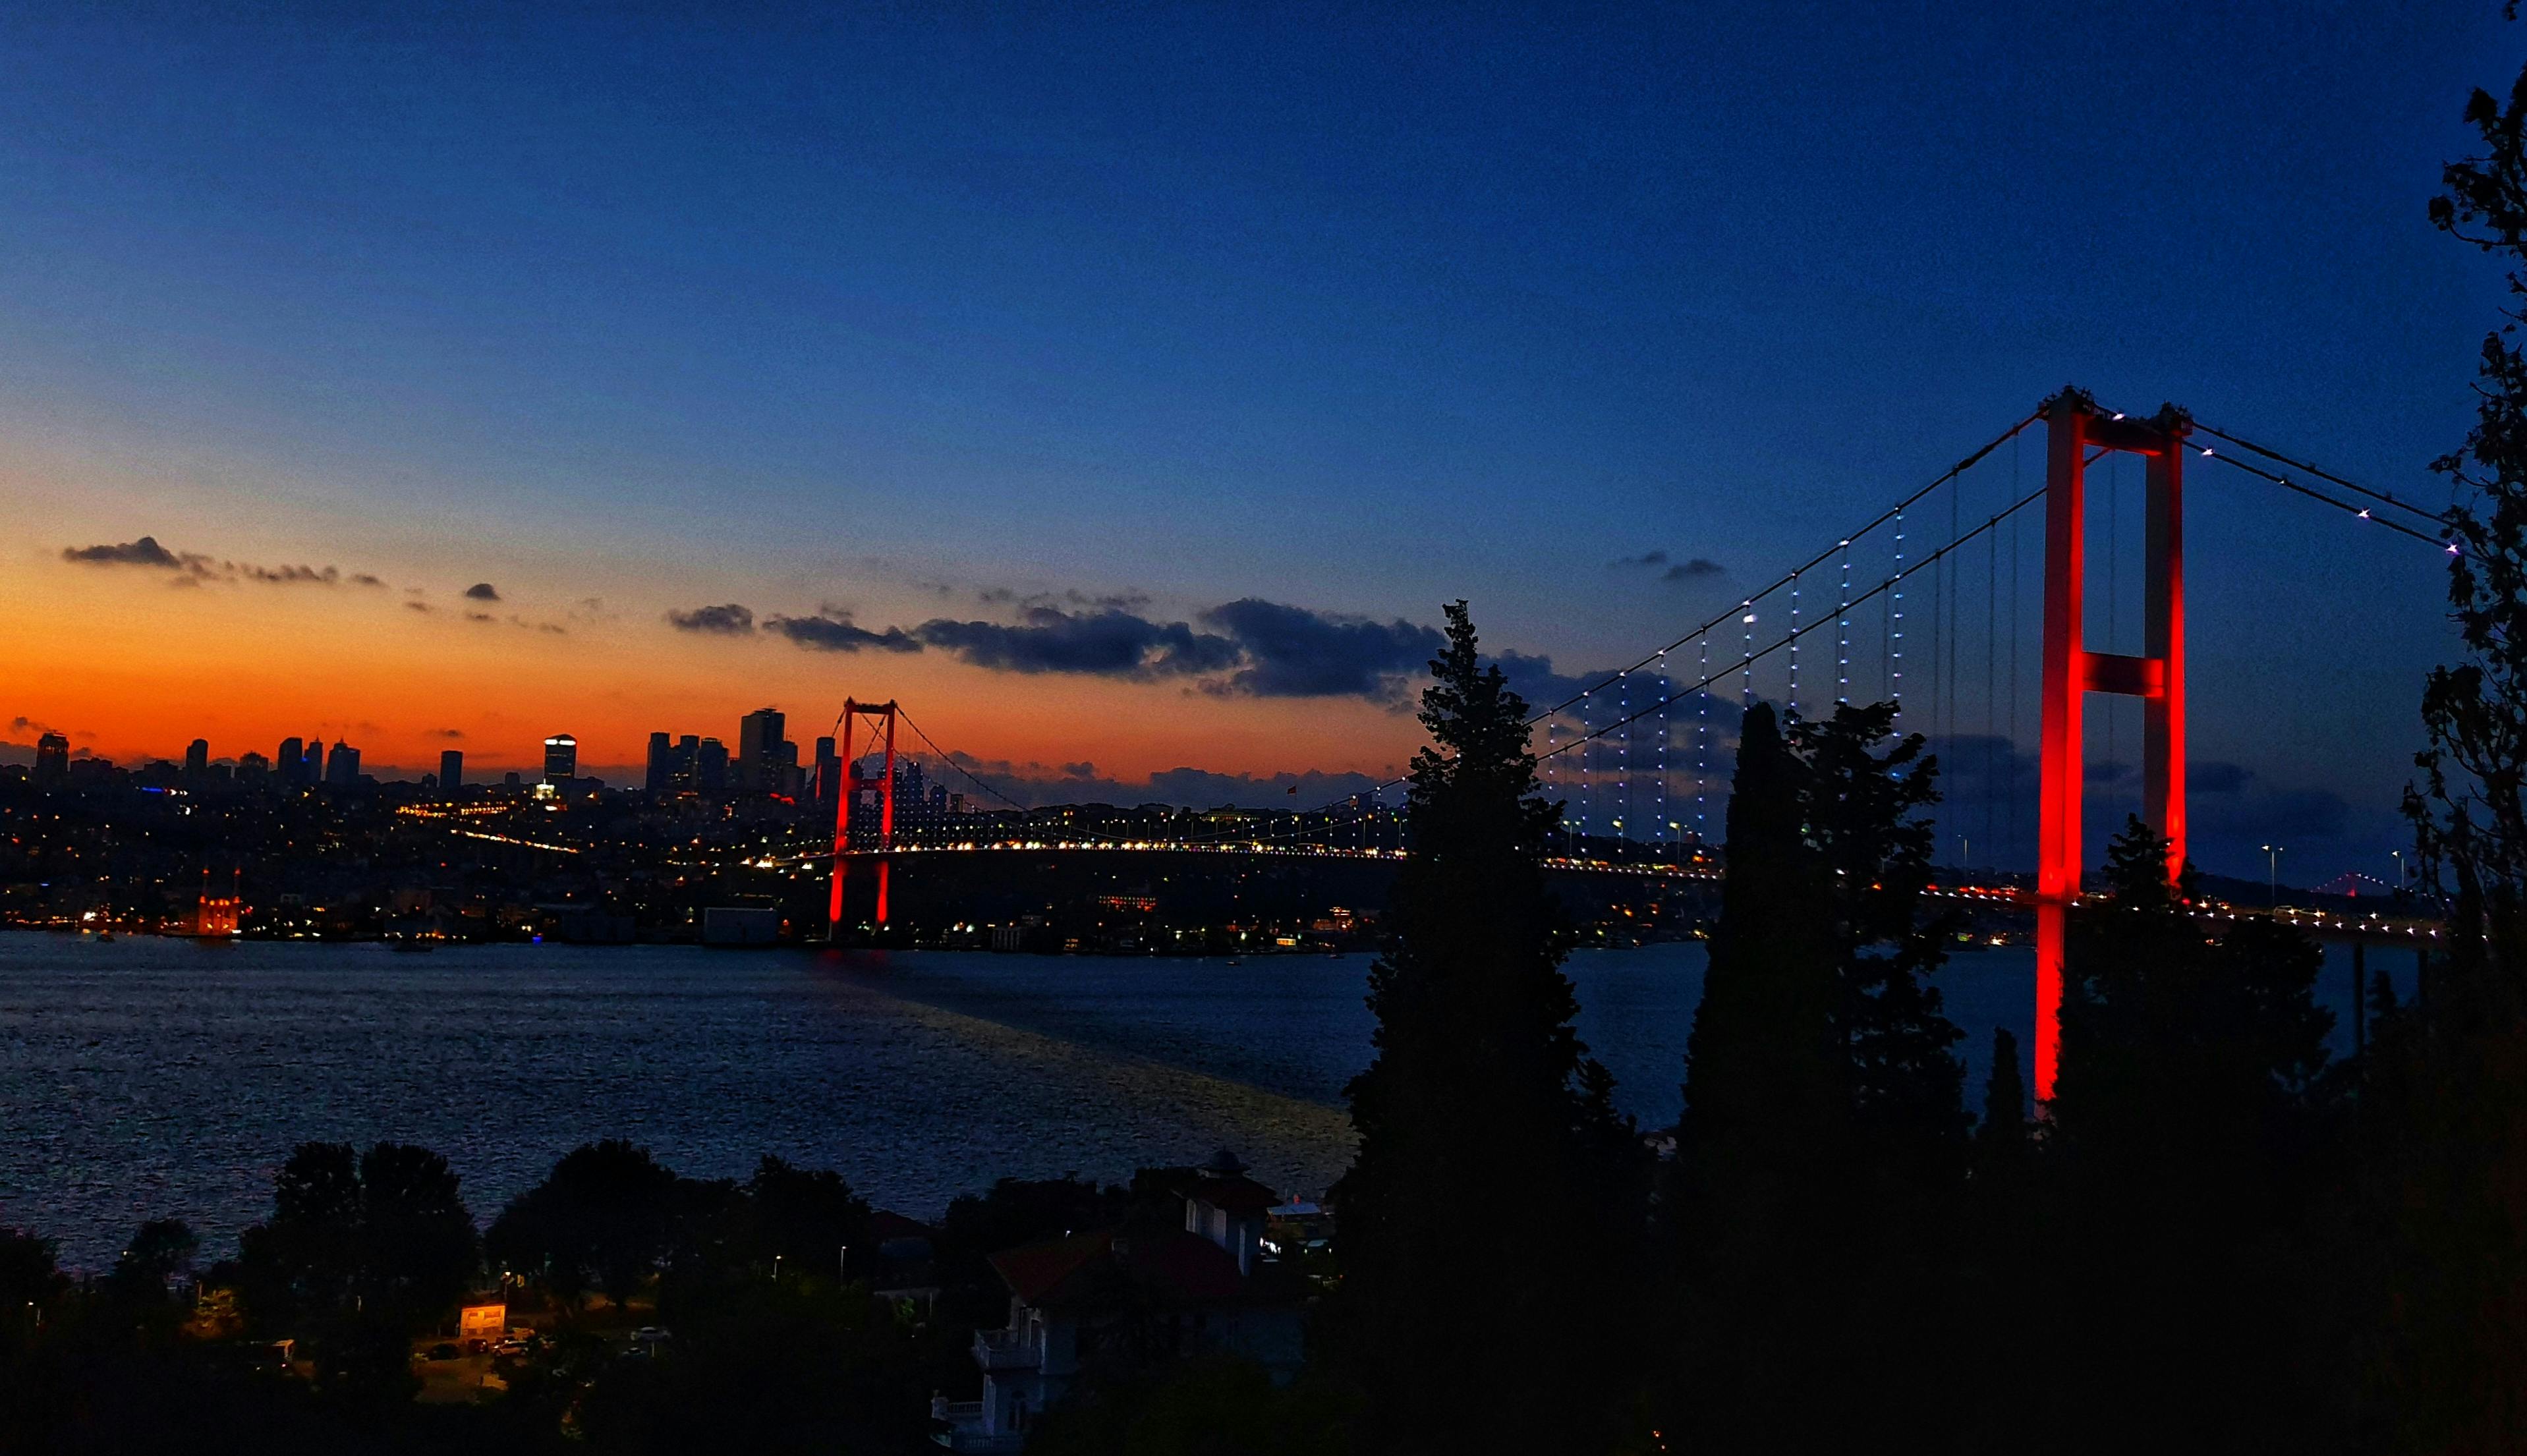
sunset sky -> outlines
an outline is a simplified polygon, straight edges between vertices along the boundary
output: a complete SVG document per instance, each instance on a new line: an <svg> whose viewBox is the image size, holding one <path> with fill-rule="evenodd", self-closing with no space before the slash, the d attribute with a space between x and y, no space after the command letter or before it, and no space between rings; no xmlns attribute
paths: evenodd
<svg viewBox="0 0 2527 1456"><path fill-rule="evenodd" d="M598 772L621 773L653 728L722 735L767 702L810 738L850 696L902 699L941 741L1025 777L1318 774L1329 788L1400 768L1418 737L1404 704L1444 600L1470 597L1488 643L1576 674L1632 659L1935 474L2070 380L2141 410L2167 399L2392 490L2445 502L2425 464L2463 438L2474 348L2501 300L2496 274L2423 221L2440 165L2467 148L2458 110L2524 36L2488 5L1623 6L1470 20L1454 8L862 9L800 24L509 6L363 8L120 6L0 26L0 738L20 754L47 726L118 761L177 754L197 734L222 757L319 731L416 773L457 746L482 769L527 765L545 732L573 731ZM2300 835L2318 861L2385 865L2422 669L2446 653L2438 561L2242 478L2201 475L2192 506L2196 754L2245 773L2203 851L2217 868L2260 873L2256 835ZM1718 567L1673 579L1611 564L1653 551Z"/></svg>

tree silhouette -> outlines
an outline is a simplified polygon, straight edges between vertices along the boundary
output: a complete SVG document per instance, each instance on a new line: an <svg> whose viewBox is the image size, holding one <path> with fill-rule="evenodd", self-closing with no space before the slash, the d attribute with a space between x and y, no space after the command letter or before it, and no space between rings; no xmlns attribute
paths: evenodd
<svg viewBox="0 0 2527 1456"><path fill-rule="evenodd" d="M1414 856L1399 869L1387 914L1389 945L1369 974L1376 1057L1348 1088L1360 1149L1332 1195L1342 1215L1343 1281L1329 1332L1367 1393L1373 1449L1396 1452L1493 1449L1601 1450L1625 1414L1618 1397L1639 1207L1630 1187L1637 1141L1611 1108L1611 1080L1571 1028L1576 1000L1560 968L1570 938L1541 865L1560 808L1538 798L1523 702L1478 657L1475 631L1462 601L1447 607L1447 641L1419 715L1433 742L1414 757L1408 811Z"/></svg>
<svg viewBox="0 0 2527 1456"><path fill-rule="evenodd" d="M1962 1067L1951 1050L1959 1035L1925 977L1940 962L1948 920L1923 914L1936 771L1918 735L1889 744L1893 707L1839 707L1830 720L1781 722L1768 703L1745 715L1728 819L1727 874L1702 1003L1688 1040L1685 1102L1669 1203L1681 1282L1681 1364L1668 1404L1700 1448L1728 1452L1841 1443L1892 1423L1920 1431L1934 1429L1937 1384L1923 1353L1942 1343L1950 1204L1963 1170Z"/></svg>
<svg viewBox="0 0 2527 1456"><path fill-rule="evenodd" d="M2436 463L2466 494L2450 514L2450 602L2466 656L2430 674L2421 704L2428 745L2415 758L2422 778L2405 796L2426 886L2446 897L2447 936L2416 1005L2382 1018L2367 1061L2358 1141L2366 1220L2357 1245L2372 1257L2372 1281L2354 1323L2363 1329L2363 1437L2385 1450L2501 1450L2527 1447L2527 356L2513 339L2527 308L2510 307L2480 346L2476 421L2461 448ZM2504 102L2477 89L2463 112L2483 151L2447 167L2430 214L2436 225L2505 262L2512 297L2527 293L2527 76L2523 69Z"/></svg>

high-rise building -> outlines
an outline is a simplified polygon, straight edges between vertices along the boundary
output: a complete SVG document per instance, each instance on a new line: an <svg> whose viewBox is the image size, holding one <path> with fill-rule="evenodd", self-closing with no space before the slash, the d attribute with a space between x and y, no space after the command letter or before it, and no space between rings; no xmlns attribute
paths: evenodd
<svg viewBox="0 0 2527 1456"><path fill-rule="evenodd" d="M442 792L451 794L463 784L463 752L454 750L446 750L441 752L438 775L438 787Z"/></svg>
<svg viewBox="0 0 2527 1456"><path fill-rule="evenodd" d="M293 736L281 740L276 756L276 772L284 785L296 785L304 782L304 750L301 738Z"/></svg>
<svg viewBox="0 0 2527 1456"><path fill-rule="evenodd" d="M271 759L258 752L249 751L238 757L235 766L235 779L241 783L261 784L271 776L273 764Z"/></svg>
<svg viewBox="0 0 2527 1456"><path fill-rule="evenodd" d="M725 746L717 738L703 737L696 746L695 763L695 780L696 789L702 792L719 792L729 787L730 756Z"/></svg>
<svg viewBox="0 0 2527 1456"><path fill-rule="evenodd" d="M194 778L206 775L209 765L209 745L205 739L198 738L190 742L185 752L183 765L185 774Z"/></svg>
<svg viewBox="0 0 2527 1456"><path fill-rule="evenodd" d="M577 755L577 741L571 734L557 734L544 739L543 781L552 784L558 784L576 777Z"/></svg>
<svg viewBox="0 0 2527 1456"><path fill-rule="evenodd" d="M326 780L326 750L321 734L312 736L307 740L301 765L299 783L314 785Z"/></svg>
<svg viewBox="0 0 2527 1456"><path fill-rule="evenodd" d="M815 739L814 776L814 797L817 804L829 806L838 801L842 792L841 764L836 753L836 740L826 735Z"/></svg>
<svg viewBox="0 0 2527 1456"><path fill-rule="evenodd" d="M733 764L736 789L776 793L780 785L780 750L785 740L786 716L778 709L766 706L742 717L738 751ZM795 751L790 761L795 762Z"/></svg>
<svg viewBox="0 0 2527 1456"><path fill-rule="evenodd" d="M70 745L66 736L58 732L47 732L40 735L36 750L34 775L38 780L55 781L67 779L69 774Z"/></svg>
<svg viewBox="0 0 2527 1456"><path fill-rule="evenodd" d="M326 762L324 781L329 785L339 787L352 787L358 783L360 776L360 751L344 742L337 740L332 749Z"/></svg>
<svg viewBox="0 0 2527 1456"><path fill-rule="evenodd" d="M675 746L671 735L663 731L655 731L648 735L644 787L650 796L661 796L675 792Z"/></svg>

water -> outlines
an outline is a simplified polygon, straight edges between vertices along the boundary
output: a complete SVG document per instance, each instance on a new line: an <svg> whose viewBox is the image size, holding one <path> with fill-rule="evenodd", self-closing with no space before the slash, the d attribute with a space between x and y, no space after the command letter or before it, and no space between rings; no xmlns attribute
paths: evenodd
<svg viewBox="0 0 2527 1456"><path fill-rule="evenodd" d="M1364 956L1188 961L934 953L715 952L684 947L483 946L406 957L375 945L235 944L0 933L0 1221L59 1238L66 1264L100 1268L142 1219L181 1216L220 1253L269 1207L272 1172L298 1140L416 1141L448 1155L483 1221L583 1140L629 1137L693 1176L744 1176L764 1152L841 1171L873 1202L923 1218L999 1175L1124 1177L1136 1166L1196 1161L1226 1144L1280 1189L1322 1190L1349 1161L1342 1085L1369 1057ZM1618 1078L1623 1106L1651 1126L1676 1118L1684 1043L1702 984L1702 947L1679 944L1573 956L1582 1035ZM1940 974L1978 1100L1992 1026L2008 1025L2026 1045L2032 1014L2028 952L1969 953Z"/></svg>

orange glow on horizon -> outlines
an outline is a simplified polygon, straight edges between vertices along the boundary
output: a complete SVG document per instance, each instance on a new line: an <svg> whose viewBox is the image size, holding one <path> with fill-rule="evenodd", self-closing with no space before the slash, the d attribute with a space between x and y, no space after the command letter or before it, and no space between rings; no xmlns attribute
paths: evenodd
<svg viewBox="0 0 2527 1456"><path fill-rule="evenodd" d="M1260 700L1208 694L1186 683L987 672L937 653L817 653L770 638L709 639L674 633L652 612L618 611L586 618L518 602L487 604L490 622L465 619L467 603L372 587L175 586L165 573L73 565L52 556L0 576L0 675L13 689L0 713L27 720L0 737L26 745L48 727L70 734L76 748L128 764L180 756L191 738L207 738L215 760L274 752L281 738L320 733L361 748L364 768L403 777L435 772L441 750L462 750L470 778L539 769L545 735L575 733L584 766L618 783L642 764L650 731L705 734L735 746L740 715L769 702L789 712L789 737L805 745L827 732L845 698L895 699L943 747L1055 775L1078 763L1128 785L1174 767L1264 776L1314 769L1385 775L1401 768L1420 737L1411 714L1352 700Z"/></svg>

